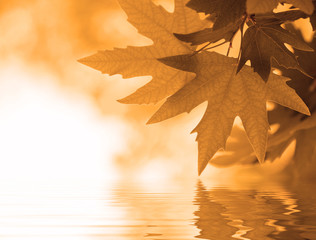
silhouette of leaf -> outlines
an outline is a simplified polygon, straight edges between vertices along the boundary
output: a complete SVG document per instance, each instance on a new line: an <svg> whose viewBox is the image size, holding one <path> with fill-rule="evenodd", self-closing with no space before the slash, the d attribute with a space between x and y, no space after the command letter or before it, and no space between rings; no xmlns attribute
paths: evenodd
<svg viewBox="0 0 316 240"><path fill-rule="evenodd" d="M314 10L314 6L312 2L312 0L281 0L281 2L285 2L286 3L291 4L295 7L299 8L302 11L309 15L311 15L312 14Z"/></svg>
<svg viewBox="0 0 316 240"><path fill-rule="evenodd" d="M78 60L82 63L109 75L120 74L125 78L140 76L152 76L152 80L148 83L129 96L118 101L123 103L134 104L142 104L155 103L175 92L194 76L190 73L180 72L168 67L156 60L158 58L174 55L191 53L193 48L187 44L178 40L173 34L174 32L185 33L189 33L204 28L205 22L201 21L197 13L193 10L185 7L187 0L175 0L175 9L173 13L168 12L160 6L155 5L151 0L140 0L136 1L130 0L119 0L120 5L127 14L129 22L133 24L141 34L153 40L154 44L150 46L136 47L128 47L125 49L119 49L100 51L94 55Z"/></svg>
<svg viewBox="0 0 316 240"><path fill-rule="evenodd" d="M310 21L313 28L313 32L314 31L316 30L316 0L313 0L314 10L313 14L310 16Z"/></svg>
<svg viewBox="0 0 316 240"><path fill-rule="evenodd" d="M309 16L304 13L304 12L297 10L292 10L283 12L276 13L260 14L256 14L254 17L255 20L258 25L279 25L285 23L285 22L294 21L300 18L306 18Z"/></svg>
<svg viewBox="0 0 316 240"><path fill-rule="evenodd" d="M313 13L314 7L312 1L313 0L263 0L265 1L259 0L247 0L246 9L247 7L247 13L252 14L258 14L271 12L276 8L279 3L279 2L291 4L295 7L299 8L301 10L307 14L311 15Z"/></svg>
<svg viewBox="0 0 316 240"><path fill-rule="evenodd" d="M227 42L231 41L231 40L235 34L237 32L242 21L237 21L236 23L232 23L227 26L223 27L219 29L215 30L212 28L207 28L200 31L188 34L181 34L175 33L174 35L180 40L185 42L189 42L193 45L198 45L207 42L214 43L222 39L224 39L226 43Z"/></svg>
<svg viewBox="0 0 316 240"><path fill-rule="evenodd" d="M248 13L250 14L254 14L272 12L273 9L276 8L279 2L278 0L267 0L263 1L259 0L247 0L246 8Z"/></svg>
<svg viewBox="0 0 316 240"><path fill-rule="evenodd" d="M315 13L310 17L310 21L314 32L316 29L316 13Z"/></svg>
<svg viewBox="0 0 316 240"><path fill-rule="evenodd" d="M237 21L241 18L246 11L246 0L224 0L226 1L218 0L190 0L187 6L197 11L198 12L202 12L208 14L214 14L216 17L213 28L216 30L226 26Z"/></svg>
<svg viewBox="0 0 316 240"><path fill-rule="evenodd" d="M294 159L295 164L300 167L307 166L309 160L316 162L316 155L315 151L316 141L315 137L316 121L316 92L313 85L315 81L316 73L314 64L316 60L316 52L307 52L295 50L295 53L298 57L298 61L303 65L305 70L313 79L307 77L296 70L290 69L281 69L283 75L292 79L289 83L289 86L295 89L309 108L312 113L312 117L307 117L297 114L290 110L279 106L269 112L269 122L278 124L280 127L269 139L269 144L267 152L268 156L274 161L274 157L280 156L283 153L282 148L286 148L293 140L296 140ZM313 49L316 49L316 39L312 39L314 40L310 43Z"/></svg>
<svg viewBox="0 0 316 240"><path fill-rule="evenodd" d="M208 28L195 32L187 34L180 34L176 33L174 34L178 39L182 41L191 43L193 45L199 45L207 42L214 43L224 38L224 42L228 42L232 40L233 37L244 22L242 18L219 29ZM279 25L289 21L294 21L300 18L307 18L307 15L301 11L297 10L281 12L280 13L260 14L255 16L255 20L258 25Z"/></svg>
<svg viewBox="0 0 316 240"><path fill-rule="evenodd" d="M309 46L292 34L286 30L277 25L272 25L266 24L260 25L256 24L249 27L245 33L241 48L241 57L238 66L237 73L244 66L248 59L251 61L251 65L254 69L254 71L260 75L264 81L267 81L271 70L271 58L273 58L278 64L287 68L294 68L299 70L304 73L304 70L300 66L294 54L285 47L284 42L290 45L297 49L305 51L314 51Z"/></svg>
<svg viewBox="0 0 316 240"><path fill-rule="evenodd" d="M191 81L169 98L153 116L148 123L154 123L162 121L185 112L189 112L194 108L205 101L208 101L208 106L202 119L198 125L193 131L198 133L197 137L199 154L198 162L199 174L201 174L208 162L218 150L225 147L226 140L230 134L235 117L239 116L241 119L250 142L259 161L263 161L265 154L267 142L267 137L269 125L267 120L266 107L266 101L271 100L305 114L309 114L309 110L301 99L296 95L295 91L286 85L286 78L272 74L267 83L264 83L257 74L253 72L251 68L246 66L236 75L236 59L226 57L216 53L208 52L204 52L196 55L182 55L164 58L159 60L168 65L183 71L189 71L197 74L196 78Z"/></svg>

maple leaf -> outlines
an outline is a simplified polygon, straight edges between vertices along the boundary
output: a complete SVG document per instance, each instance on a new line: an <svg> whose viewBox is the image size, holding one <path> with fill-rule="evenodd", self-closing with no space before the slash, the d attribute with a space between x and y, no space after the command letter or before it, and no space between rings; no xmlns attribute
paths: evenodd
<svg viewBox="0 0 316 240"><path fill-rule="evenodd" d="M128 21L138 29L139 33L153 40L154 44L149 46L137 47L130 46L125 49L119 49L100 51L94 55L78 60L82 63L100 71L111 75L116 74L122 74L123 78L128 78L140 76L152 76L152 80L148 83L126 98L119 100L120 102L131 104L155 103L177 91L186 83L191 80L193 75L190 73L180 72L166 66L155 59L172 55L184 54L192 52L192 47L185 43L178 40L173 34L175 32L184 33L188 33L200 30L205 27L205 22L201 20L195 11L186 7L187 0L176 0L174 13L170 13L160 6L156 5L149 0L118 0L121 6L128 16Z"/></svg>
<svg viewBox="0 0 316 240"><path fill-rule="evenodd" d="M264 81L267 81L271 70L271 61L272 57L276 61L278 65L288 68L294 68L299 70L304 73L304 70L300 66L294 54L283 44L286 43L297 49L305 51L314 51L308 45L289 32L278 25L262 24L254 24L248 28L244 35L241 48L241 57L238 66L237 73L244 66L248 59L251 61L251 65L254 69L260 75Z"/></svg>
<svg viewBox="0 0 316 240"><path fill-rule="evenodd" d="M311 16L315 8L314 7L313 0L255 0L224 0L226 1L218 0L192 0L186 5L189 7L199 12L216 15L216 19L214 25L214 29L218 29L236 21L241 18L243 14L247 12L249 15L254 14L260 14L272 12L276 8L280 2L285 3L291 4L307 14Z"/></svg>
<svg viewBox="0 0 316 240"><path fill-rule="evenodd" d="M273 161L280 157L289 146L293 140L296 140L295 152L293 157L294 163L298 170L303 172L302 168L308 166L308 162L312 161L316 162L316 155L315 151L316 141L315 137L316 119L316 93L311 86L313 86L313 80L294 69L281 68L282 74L292 80L287 83L291 88L295 89L298 94L309 108L312 113L311 118L297 113L290 109L280 106L276 106L273 110L268 112L268 118L271 125L278 124L278 129L273 134L269 134L266 159ZM240 164L250 162L254 159L252 152L247 147L247 141L242 133L236 135L236 130L231 135L236 141L228 141L226 152L215 157L210 163L216 166L228 166L234 164ZM315 78L316 76L316 72L314 64L316 60L316 56L315 52L308 52L295 50L299 63L303 66L305 71L311 76ZM298 37L302 38L301 34L290 25L286 25L286 28L296 33ZM316 49L316 40L314 39L310 44L313 49Z"/></svg>
<svg viewBox="0 0 316 240"><path fill-rule="evenodd" d="M226 1L220 0L190 0L187 5L189 7L197 11L198 12L202 12L208 14L215 14L216 18L213 27L214 31L215 30L219 29L237 21L241 18L246 11L246 0L224 0Z"/></svg>
<svg viewBox="0 0 316 240"><path fill-rule="evenodd" d="M316 131L316 115L313 114L312 116L302 121L300 115L289 109L279 106L272 111L268 113L269 124L277 123L279 125L279 129L274 134L269 134L267 148L266 159L273 161L281 157L284 152L295 139L296 141L295 152L293 158L295 165L302 169L302 167L312 161L316 162L316 141L315 137ZM234 126L231 134L227 141L226 147L225 151L211 159L210 164L211 164L217 167L228 167L237 164L252 164L257 163L257 159L253 151L249 146L249 142L244 132L239 127Z"/></svg>
<svg viewBox="0 0 316 240"><path fill-rule="evenodd" d="M241 19L235 23L232 23L227 26L221 28L216 30L213 29L215 28L206 28L202 30L193 33L187 34L180 34L176 33L174 34L178 39L182 41L191 43L193 45L199 45L206 42L214 43L222 39L224 39L226 43L227 42L231 41L233 37L239 28L242 23Z"/></svg>
<svg viewBox="0 0 316 240"><path fill-rule="evenodd" d="M300 170L308 165L309 160L316 162L316 154L315 150L316 142L315 136L316 128L316 92L313 86L316 76L316 72L314 64L316 60L316 55L314 51L313 53L295 50L295 52L298 57L298 61L303 65L305 69L313 79L309 78L297 71L292 69L281 69L283 75L292 79L289 83L290 86L295 89L312 112L312 117L307 117L297 114L290 110L279 106L269 113L269 119L271 123L279 125L279 129L269 138L269 145L267 151L268 156L273 160L275 158L280 156L293 140L296 140L295 153L293 159L295 164ZM316 41L314 38L311 44L312 48L316 50ZM300 33L296 32L298 36L302 37ZM291 27L291 24L286 27ZM292 29L290 30L294 31L296 30Z"/></svg>
<svg viewBox="0 0 316 240"><path fill-rule="evenodd" d="M256 24L261 25L279 25L287 22L294 21L301 18L307 18L308 16L303 12L299 10L292 10L288 11L276 13L258 14L257 14L253 17L255 20Z"/></svg>
<svg viewBox="0 0 316 240"><path fill-rule="evenodd" d="M311 15L312 14L314 10L314 6L313 5L312 0L263 0L265 1L259 0L247 0L246 8L248 14L257 14L271 12L275 9L280 2L284 3L292 4L293 6L298 8L307 14Z"/></svg>
<svg viewBox="0 0 316 240"><path fill-rule="evenodd" d="M228 24L228 25L221 28L220 29L208 28L195 32L187 34L180 34L176 33L174 34L179 40L191 43L193 45L198 45L207 42L214 43L222 39L223 39L227 42L231 41L238 30L243 28L244 19L240 17L236 22ZM293 10L294 11L289 11L277 13L263 14L256 15L255 18L256 23L261 24L277 24L279 25L286 22L290 21L294 21L300 18L307 18L307 15L301 11Z"/></svg>
<svg viewBox="0 0 316 240"><path fill-rule="evenodd" d="M209 161L218 150L225 147L226 140L230 134L235 117L239 116L241 119L248 137L259 161L263 161L265 154L267 142L267 136L269 125L267 120L266 107L266 101L271 100L305 114L309 114L309 110L301 99L296 95L295 91L286 85L286 78L272 74L266 84L260 78L257 73L254 73L250 67L246 66L236 75L236 59L223 56L213 52L204 52L194 55L181 55L164 58L159 60L167 65L183 71L187 71L196 73L196 77L168 99L147 123L154 123L162 121L185 112L189 112L194 108L205 101L208 101L206 112L198 125L192 132L197 132L198 149L199 153L198 161L199 175L203 171Z"/></svg>

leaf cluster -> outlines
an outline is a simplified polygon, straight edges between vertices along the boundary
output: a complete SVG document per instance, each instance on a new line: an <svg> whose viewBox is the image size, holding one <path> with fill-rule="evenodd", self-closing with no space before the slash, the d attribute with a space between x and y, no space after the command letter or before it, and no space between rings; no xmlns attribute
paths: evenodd
<svg viewBox="0 0 316 240"><path fill-rule="evenodd" d="M231 149L230 157L235 155L244 160L238 151L240 141L232 147L226 141L231 134L234 120L239 115L245 130L246 135L236 134L240 138L249 140L252 151L244 162L250 163L249 156L262 162L267 158L274 159L280 155L294 138L297 142L297 151L300 156L304 152L313 152L312 158L316 157L315 145L304 144L314 139L309 133L315 133L316 125L315 115L307 117L316 110L315 80L316 74L313 64L316 60L314 41L308 45L296 30L285 25L298 19L309 18L314 30L316 21L314 8L316 1L312 0L227 0L223 1L213 0L175 0L175 11L171 13L156 5L150 0L118 0L121 6L128 16L128 21L138 29L139 33L153 40L153 45L101 51L78 61L107 74L120 74L126 78L151 75L152 80L129 96L118 101L129 104L143 104L156 103L166 98L165 102L147 123L156 123L189 111L204 102L208 102L207 109L198 126L192 131L197 133L197 138L199 154L198 159L199 175L209 162L218 165L228 165L242 161L230 161L224 156L214 158L214 154L220 149ZM241 39L239 55L234 58L229 56L231 45L239 32ZM226 56L212 51L215 47L229 43ZM274 8L283 3L291 4L291 8L286 11L276 13ZM266 104L268 100L279 104L273 111L267 112ZM277 132L269 135L270 124L276 124L280 126ZM283 76L274 74L276 68ZM200 12L207 17L202 19ZM250 66L246 65L250 60Z"/></svg>

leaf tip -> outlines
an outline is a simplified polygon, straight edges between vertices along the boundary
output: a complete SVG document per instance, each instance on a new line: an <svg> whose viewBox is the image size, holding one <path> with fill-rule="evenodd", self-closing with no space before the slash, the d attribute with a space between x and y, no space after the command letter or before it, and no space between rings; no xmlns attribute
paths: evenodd
<svg viewBox="0 0 316 240"><path fill-rule="evenodd" d="M307 44L305 45L307 46L305 51L311 52L315 52L315 49L314 49L310 46Z"/></svg>
<svg viewBox="0 0 316 240"><path fill-rule="evenodd" d="M202 173L205 169L207 165L207 161L206 163L204 163L198 167L198 176L201 176Z"/></svg>
<svg viewBox="0 0 316 240"><path fill-rule="evenodd" d="M243 63L239 60L236 71L236 76L238 74L243 67L245 63Z"/></svg>
<svg viewBox="0 0 316 240"><path fill-rule="evenodd" d="M153 123L157 123L160 121L156 121L158 120L154 117L156 116L154 114L146 123L146 125L155 124Z"/></svg>
<svg viewBox="0 0 316 240"><path fill-rule="evenodd" d="M199 152L198 161L198 175L200 176L205 169L208 164L208 163L210 159L208 156L209 155L201 156Z"/></svg>
<svg viewBox="0 0 316 240"><path fill-rule="evenodd" d="M78 62L82 64L85 64L85 58L79 58L81 59L77 59L77 63Z"/></svg>
<svg viewBox="0 0 316 240"><path fill-rule="evenodd" d="M122 98L122 99L115 100L118 102L123 104L127 104L127 103L125 99L126 98Z"/></svg>
<svg viewBox="0 0 316 240"><path fill-rule="evenodd" d="M177 39L182 40L182 38L184 34L177 33L173 33L173 34Z"/></svg>
<svg viewBox="0 0 316 240"><path fill-rule="evenodd" d="M311 116L311 113L308 107L305 105L305 107L306 107L302 113L308 116Z"/></svg>
<svg viewBox="0 0 316 240"><path fill-rule="evenodd" d="M78 59L77 58L77 62L78 62L89 67L93 68L97 70L100 70L96 68L94 63L93 62L94 58L96 54L93 54L93 55L85 57Z"/></svg>
<svg viewBox="0 0 316 240"><path fill-rule="evenodd" d="M179 40L187 43L191 43L191 45L196 45L194 44L193 43L192 38L192 34L185 34L177 33L173 33L174 36Z"/></svg>
<svg viewBox="0 0 316 240"><path fill-rule="evenodd" d="M266 150L262 152L256 154L257 159L259 163L259 164L263 164L265 161Z"/></svg>
<svg viewBox="0 0 316 240"><path fill-rule="evenodd" d="M261 166L264 162L264 160L257 158L258 161Z"/></svg>

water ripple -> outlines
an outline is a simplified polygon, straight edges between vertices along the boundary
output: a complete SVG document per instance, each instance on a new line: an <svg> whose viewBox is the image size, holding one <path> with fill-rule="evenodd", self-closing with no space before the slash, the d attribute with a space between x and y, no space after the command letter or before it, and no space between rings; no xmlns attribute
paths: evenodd
<svg viewBox="0 0 316 240"><path fill-rule="evenodd" d="M31 189L0 185L0 238L6 240L52 239L65 240L142 240L190 240L195 239L214 240L237 239L247 240L252 239L279 239L290 240L295 239L309 240L316 239L316 195L311 190L313 185L284 186L280 185L263 189L259 186L241 189L230 187L208 187L199 180L196 185L192 184L185 185L178 183L167 186L152 187L150 191L139 184L108 184L104 186L43 186Z"/></svg>

